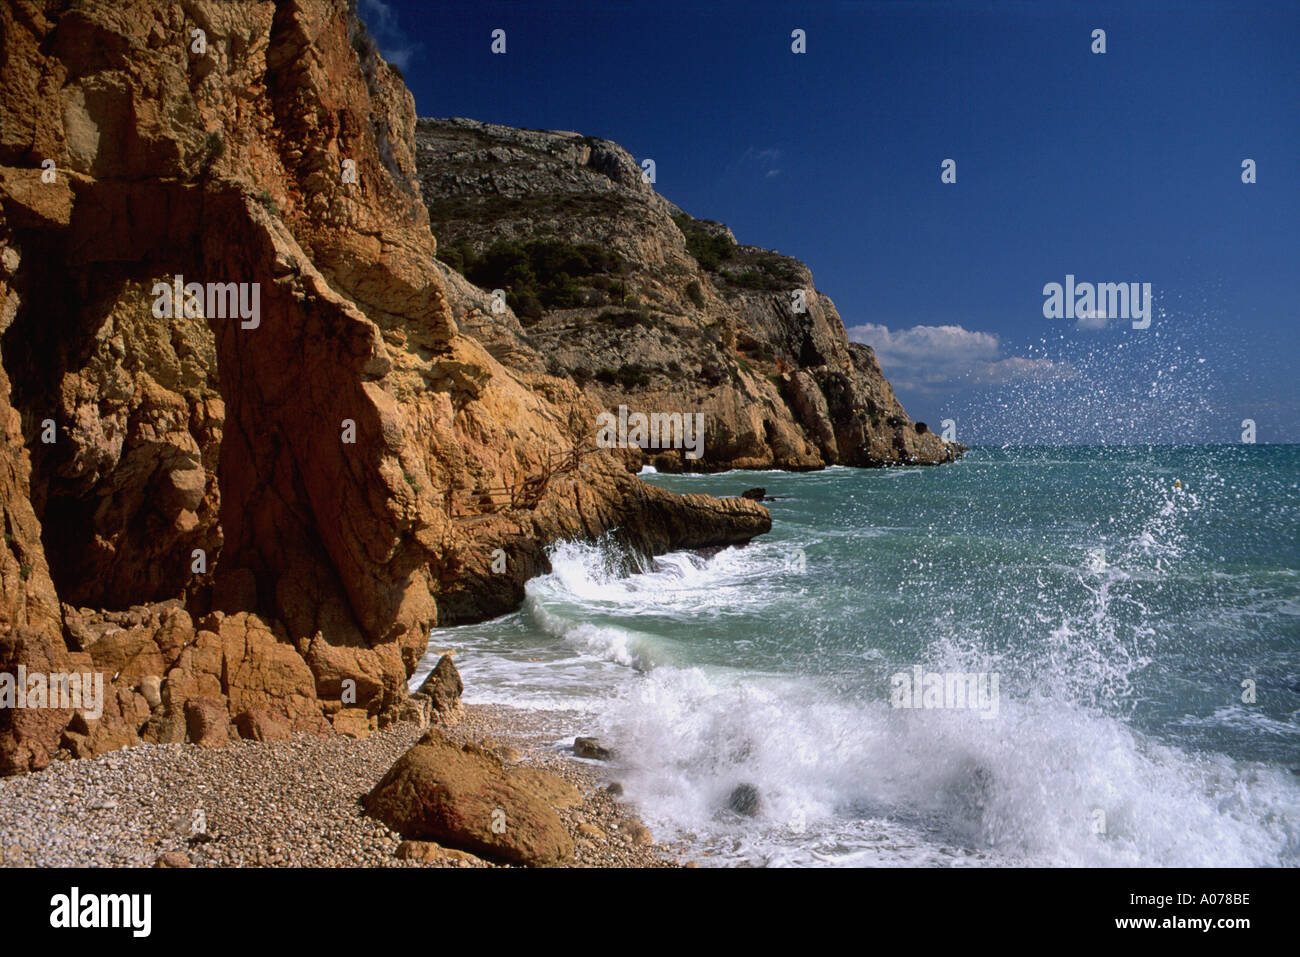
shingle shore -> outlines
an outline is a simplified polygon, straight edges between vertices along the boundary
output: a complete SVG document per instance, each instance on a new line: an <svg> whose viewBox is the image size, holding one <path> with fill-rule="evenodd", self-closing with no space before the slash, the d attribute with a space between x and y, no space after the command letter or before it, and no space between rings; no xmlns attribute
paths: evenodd
<svg viewBox="0 0 1300 957"><path fill-rule="evenodd" d="M363 813L358 801L420 736L418 726L403 722L359 740L338 736L297 735L288 742L262 743L241 740L217 749L188 745L144 745L89 759L57 762L41 772L0 779L0 862L7 866L153 866L163 854L181 854L191 866L262 866L347 867L492 866L476 860L451 859L430 864L396 858L401 836ZM677 865L667 847L643 843L649 837L628 807L604 789L610 780L607 768L567 756L553 747L562 721L560 715L485 705L465 705L447 735L458 740L486 740L512 762L548 769L576 786L584 796L583 805L558 812L575 840L577 866L657 867Z"/></svg>

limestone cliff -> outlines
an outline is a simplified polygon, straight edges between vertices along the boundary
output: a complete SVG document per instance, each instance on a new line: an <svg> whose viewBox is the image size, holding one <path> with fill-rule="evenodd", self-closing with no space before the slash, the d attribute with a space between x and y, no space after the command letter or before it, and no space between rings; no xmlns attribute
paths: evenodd
<svg viewBox="0 0 1300 957"><path fill-rule="evenodd" d="M39 768L60 755L86 755L143 741L221 740L223 713L253 737L284 727L364 733L379 722L420 712L404 688L433 624L481 618L513 607L527 578L545 568L544 546L559 538L616 534L643 552L744 542L770 528L768 512L749 500L669 495L629 475L624 457L586 444L598 408L563 369L535 361L538 345L483 305L483 294L439 264L417 173L414 101L344 0L253 2L18 0L0 6L0 591L0 671L99 671L108 697L101 718L54 708L0 711L0 774ZM790 463L818 462L794 431ZM848 352L825 358L851 380L855 370ZM461 334L488 314L495 334ZM755 380L753 396L775 397L777 386Z"/></svg>
<svg viewBox="0 0 1300 957"><path fill-rule="evenodd" d="M506 292L509 309L494 311L486 291L459 296L458 323L510 367L569 375L603 408L704 414L703 456L693 461L680 451L650 452L660 470L751 468L813 469L831 465L933 464L950 461L963 451L907 417L868 346L850 343L833 302L815 289L807 265L769 250L743 245L721 224L694 219L656 193L633 157L612 142L573 133L525 130L462 119L418 121L415 162L444 261L472 281ZM469 284L448 275L453 289ZM633 450L631 465L640 465L640 450Z"/></svg>

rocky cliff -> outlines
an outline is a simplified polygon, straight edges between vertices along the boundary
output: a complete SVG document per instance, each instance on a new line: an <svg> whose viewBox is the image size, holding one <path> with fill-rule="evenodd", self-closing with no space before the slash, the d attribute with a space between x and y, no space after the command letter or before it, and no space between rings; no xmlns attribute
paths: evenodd
<svg viewBox="0 0 1300 957"><path fill-rule="evenodd" d="M738 243L725 225L694 219L656 193L634 157L612 142L568 132L524 130L463 119L421 119L416 128L415 162L449 286L460 291L457 322L510 368L568 376L605 410L702 414L705 431L702 455L695 459L679 449L649 451L650 460L663 471L751 468L815 469L831 465L933 464L952 460L963 451L907 417L869 347L849 342L833 301L816 290L807 265L775 252ZM492 308L492 289L505 293L505 307ZM640 449L631 450L630 465L642 464Z"/></svg>
<svg viewBox="0 0 1300 957"><path fill-rule="evenodd" d="M626 177L624 154L571 137L541 136L569 151L551 165L572 172L576 196L633 197L655 229L640 248L618 246L635 297L656 303L613 339L586 312L558 311L528 329L492 308L487 295L439 262L420 184L470 175L456 162L442 175L418 147L413 100L344 0L253 2L18 0L0 6L0 673L91 671L104 677L107 699L100 717L53 707L0 710L0 774L40 768L57 756L92 754L142 741L220 743L233 725L252 738L333 727L354 734L425 708L404 690L432 625L481 618L512 608L552 540L615 533L641 552L745 542L771 527L765 508L747 500L672 495L639 482L623 456L587 442L600 404L625 395L599 378L617 349L658 359L691 334L719 384L706 410L728 424L710 463L816 465L829 461L880 461L931 447L903 429L901 442L835 410L855 405L879 379L865 352L848 347L828 301L813 297L813 321L790 322L779 307L696 270L664 203ZM783 335L800 368L767 379L757 349ZM655 365L646 402L694 400ZM439 141L524 136L443 123ZM705 306L681 305L697 273ZM902 414L882 391L880 414Z"/></svg>

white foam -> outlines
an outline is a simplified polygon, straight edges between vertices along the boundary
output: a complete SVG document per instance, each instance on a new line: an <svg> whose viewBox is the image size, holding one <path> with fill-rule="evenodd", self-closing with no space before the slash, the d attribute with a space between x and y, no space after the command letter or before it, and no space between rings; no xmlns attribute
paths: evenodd
<svg viewBox="0 0 1300 957"><path fill-rule="evenodd" d="M757 863L954 863L977 861L1116 866L1275 865L1300 854L1295 786L1277 769L1240 767L1224 756L1196 757L1146 740L1115 718L1046 699L1003 701L998 719L986 721L973 712L893 710L882 698L846 703L813 682L667 668L633 684L604 714L605 730L628 757L623 779L653 828L705 844L727 861ZM755 786L761 797L761 812L755 820L726 811L729 796L740 783Z"/></svg>
<svg viewBox="0 0 1300 957"><path fill-rule="evenodd" d="M765 621L790 589L780 578L791 541L724 550L710 557L675 552L623 577L610 549L565 543L551 549L552 573L529 582L521 629L550 637L543 657L522 661L484 643L485 654L464 657L469 700L495 700L522 706L577 709L585 728L596 725L625 756L618 774L659 838L681 837L712 853L700 861L775 865L1028 863L1099 866L1264 866L1300 863L1300 788L1285 770L1172 748L1134 730L1127 721L1133 678L1147 666L1145 625L1122 625L1112 613L1113 590L1179 554L1179 511L1165 499L1134 539L1113 545L1101 570L1072 566L1087 599L1083 607L1041 623L1045 640L1012 656L958 624L936 631L925 655L934 670L999 672L1003 677L998 717L989 721L970 711L909 711L890 708L887 682L871 683L869 670L881 655L863 654L867 672L858 684L724 667L686 667L692 656L681 652L701 618L747 613ZM754 819L727 810L729 794L741 783L757 788L762 808ZM683 622L680 639L637 625L646 616ZM1221 726L1259 720L1240 708L1207 717ZM1295 729L1269 727L1276 736ZM453 643L449 632L433 642Z"/></svg>

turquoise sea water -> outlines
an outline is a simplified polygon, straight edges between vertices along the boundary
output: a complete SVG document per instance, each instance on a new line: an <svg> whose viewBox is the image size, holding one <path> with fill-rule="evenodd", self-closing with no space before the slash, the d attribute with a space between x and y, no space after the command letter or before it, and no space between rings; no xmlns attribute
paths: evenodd
<svg viewBox="0 0 1300 957"><path fill-rule="evenodd" d="M470 699L571 712L570 732L599 732L621 750L616 773L658 837L685 837L717 864L830 864L1297 865L1300 852L1300 446L975 449L958 464L939 468L642 477L672 490L731 495L758 484L768 490L774 530L745 548L661 557L628 576L609 548L563 543L552 550L553 573L530 582L524 608L492 623L435 631L431 649L455 645ZM895 676L919 668L924 675L997 677L996 701L980 707L898 707ZM742 783L757 789L761 804L753 817L730 811L727 798Z"/></svg>

